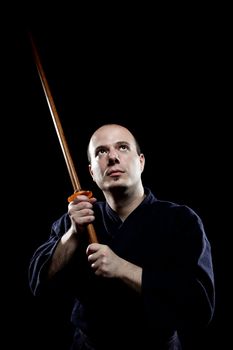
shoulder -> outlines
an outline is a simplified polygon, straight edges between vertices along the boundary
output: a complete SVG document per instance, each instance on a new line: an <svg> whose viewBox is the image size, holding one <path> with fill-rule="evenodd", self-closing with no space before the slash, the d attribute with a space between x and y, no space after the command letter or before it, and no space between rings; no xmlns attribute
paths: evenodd
<svg viewBox="0 0 233 350"><path fill-rule="evenodd" d="M164 214L173 216L190 217L195 217L200 219L197 213L190 207L184 204L180 204L172 201L156 199L156 200L147 203L152 209L153 210L157 210Z"/></svg>
<svg viewBox="0 0 233 350"><path fill-rule="evenodd" d="M68 213L64 213L63 215L52 224L52 233L54 233L59 236L63 234L67 231L70 226L70 219Z"/></svg>
<svg viewBox="0 0 233 350"><path fill-rule="evenodd" d="M192 217L198 219L200 219L199 215L195 212L192 208L185 204L181 204L169 201L158 200L157 202L159 207L163 210L171 212L174 216L181 217Z"/></svg>
<svg viewBox="0 0 233 350"><path fill-rule="evenodd" d="M159 209L165 216L165 217L169 217L173 222L176 222L176 224L184 224L190 222L192 222L199 226L203 226L202 220L198 214L190 207L184 204L180 204L172 202L157 200L157 205Z"/></svg>
<svg viewBox="0 0 233 350"><path fill-rule="evenodd" d="M192 208L184 204L180 204L175 202L164 200L157 200L147 206L146 212L149 221L159 222L162 227L167 229L170 232L176 232L180 234L182 232L185 236L188 232L190 238L190 234L193 233L195 237L197 235L201 238L205 233L202 219L200 217Z"/></svg>
<svg viewBox="0 0 233 350"><path fill-rule="evenodd" d="M167 240L171 239L172 243L174 249L183 251L183 254L196 254L197 257L206 248L209 243L202 220L198 214L189 206L172 202L164 201L158 201L158 205L161 217L163 218L161 225L163 229L163 234L166 239Z"/></svg>
<svg viewBox="0 0 233 350"><path fill-rule="evenodd" d="M184 204L180 204L172 201L158 199L154 194L149 188L145 188L146 198L144 202L145 205L152 208L152 210L157 210L168 215L181 216L194 217L198 218L197 214L193 209L188 206Z"/></svg>

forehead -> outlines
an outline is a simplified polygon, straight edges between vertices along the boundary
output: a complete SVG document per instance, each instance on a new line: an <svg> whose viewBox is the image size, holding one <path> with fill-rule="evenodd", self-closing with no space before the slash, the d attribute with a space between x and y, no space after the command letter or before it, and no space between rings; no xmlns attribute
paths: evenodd
<svg viewBox="0 0 233 350"><path fill-rule="evenodd" d="M98 129L93 135L90 142L90 147L96 148L97 147L102 145L106 145L104 146L115 144L115 143L124 141L130 144L135 144L135 141L133 136L129 130L123 127L115 125L107 125Z"/></svg>

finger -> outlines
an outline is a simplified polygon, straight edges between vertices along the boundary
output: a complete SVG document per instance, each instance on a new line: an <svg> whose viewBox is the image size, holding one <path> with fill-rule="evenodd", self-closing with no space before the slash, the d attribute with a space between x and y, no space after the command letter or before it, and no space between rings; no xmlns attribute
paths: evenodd
<svg viewBox="0 0 233 350"><path fill-rule="evenodd" d="M100 246L100 244L96 243L93 243L89 244L86 250L86 254L88 255L92 254L98 250Z"/></svg>

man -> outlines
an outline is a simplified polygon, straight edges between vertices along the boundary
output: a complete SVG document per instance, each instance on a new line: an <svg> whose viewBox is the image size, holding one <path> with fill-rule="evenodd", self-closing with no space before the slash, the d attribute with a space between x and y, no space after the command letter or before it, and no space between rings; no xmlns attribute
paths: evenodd
<svg viewBox="0 0 233 350"><path fill-rule="evenodd" d="M209 324L214 312L214 282L210 243L206 236L201 219L193 210L184 205L158 200L149 189L143 186L141 176L144 169L145 159L135 138L129 130L120 125L108 124L97 129L92 136L88 146L89 170L94 181L102 191L106 201L99 201L82 194L78 195L68 206L68 212L54 223L49 240L37 249L31 260L29 271L31 289L35 295L44 294L51 287L54 293L60 285L67 286L76 298L72 314L72 321L76 328L72 349L92 349L96 350L111 349L164 349L168 350L186 349L186 334L194 333ZM98 238L98 243L89 243L85 226L93 222Z"/></svg>

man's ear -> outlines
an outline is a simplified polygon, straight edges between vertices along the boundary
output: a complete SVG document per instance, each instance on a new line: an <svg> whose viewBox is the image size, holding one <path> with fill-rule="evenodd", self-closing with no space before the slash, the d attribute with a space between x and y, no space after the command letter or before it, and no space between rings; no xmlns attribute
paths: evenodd
<svg viewBox="0 0 233 350"><path fill-rule="evenodd" d="M89 172L93 180L94 181L95 181L92 169L91 164L88 165L89 171Z"/></svg>
<svg viewBox="0 0 233 350"><path fill-rule="evenodd" d="M140 156L141 170L141 172L143 172L145 164L145 159L144 154L141 153Z"/></svg>

